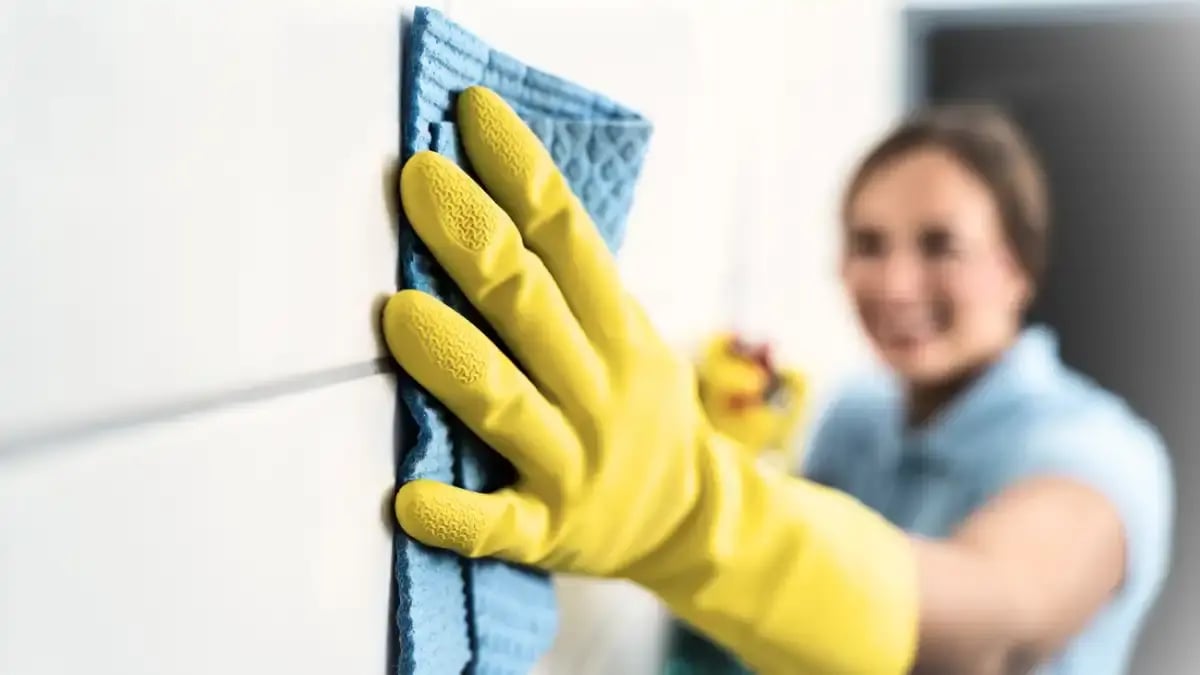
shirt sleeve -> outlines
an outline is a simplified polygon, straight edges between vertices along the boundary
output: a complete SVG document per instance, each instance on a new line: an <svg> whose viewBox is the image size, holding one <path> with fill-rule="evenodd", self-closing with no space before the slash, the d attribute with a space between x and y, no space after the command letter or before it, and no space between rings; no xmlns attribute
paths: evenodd
<svg viewBox="0 0 1200 675"><path fill-rule="evenodd" d="M1130 415L1103 410L1084 414L1041 415L1041 420L1033 424L1019 449L1017 459L999 473L998 490L1027 479L1049 476L1063 477L1078 481L1106 496L1115 506L1122 521L1126 544L1126 592L1145 597L1155 595L1169 568L1175 494L1169 458L1163 443L1151 427Z"/></svg>

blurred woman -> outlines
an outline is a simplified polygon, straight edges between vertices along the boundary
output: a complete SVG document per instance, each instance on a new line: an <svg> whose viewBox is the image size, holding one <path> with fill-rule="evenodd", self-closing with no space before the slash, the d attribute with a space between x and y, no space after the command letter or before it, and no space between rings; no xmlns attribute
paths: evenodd
<svg viewBox="0 0 1200 675"><path fill-rule="evenodd" d="M950 664L969 643L1025 635L1023 653L1012 654L1020 668L1049 661L1053 673L1120 673L1167 569L1172 496L1167 459L1154 432L1119 400L1061 363L1049 328L1022 325L1047 261L1048 208L1043 178L1032 152L1015 127L999 113L985 108L956 107L919 114L883 141L865 160L849 187L844 206L844 282L864 328L887 369L849 385L824 418L805 466L805 475L858 497L909 532L932 538L954 537L984 562L980 577L932 578L956 569L932 560L926 570L925 623L930 634L945 632L926 646L929 665Z"/></svg>
<svg viewBox="0 0 1200 675"><path fill-rule="evenodd" d="M1057 675L1121 674L1167 569L1173 499L1170 469L1158 435L1120 401L1060 362L1051 330L1023 322L1045 264L1048 226L1045 187L1035 158L1011 122L987 107L951 107L924 112L905 121L868 154L849 184L844 204L842 277L881 367L849 383L820 418L799 478L762 470L741 444L714 429L696 396L694 369L666 346L624 289L589 219L536 139L497 96L473 88L459 98L464 144L490 198L448 161L420 154L404 168L401 187L408 218L469 298L479 307L526 370L518 371L499 349L449 309L418 293L402 292L389 303L385 324L391 349L403 367L516 466L522 478L512 487L486 496L419 480L401 487L395 505L400 524L415 538L471 556L494 556L555 571L630 579L657 594L674 613L760 673L1023 673L1038 668Z"/></svg>

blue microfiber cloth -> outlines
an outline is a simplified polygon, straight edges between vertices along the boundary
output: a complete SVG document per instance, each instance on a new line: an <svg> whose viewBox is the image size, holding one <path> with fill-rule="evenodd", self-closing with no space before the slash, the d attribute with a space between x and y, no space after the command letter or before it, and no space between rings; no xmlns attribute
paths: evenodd
<svg viewBox="0 0 1200 675"><path fill-rule="evenodd" d="M455 94L479 83L501 95L525 120L548 149L613 251L618 250L652 127L646 119L599 94L527 66L491 47L435 10L417 7L408 34L402 97L402 161L423 150L435 150L470 170L454 127ZM550 646L558 624L552 583L545 574L493 560L472 561L422 546L400 533L396 542L398 673L440 675L468 672L480 675L524 675ZM398 482L427 477L478 491L491 491L512 481L512 467L476 438L427 393L405 377L400 384L400 397L409 420L403 422ZM489 332L400 215L400 285L436 295Z"/></svg>

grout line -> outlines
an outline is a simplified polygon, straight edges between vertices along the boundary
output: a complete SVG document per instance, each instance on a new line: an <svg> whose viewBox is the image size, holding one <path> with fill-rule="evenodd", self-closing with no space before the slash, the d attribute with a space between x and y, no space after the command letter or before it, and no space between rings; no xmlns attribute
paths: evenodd
<svg viewBox="0 0 1200 675"><path fill-rule="evenodd" d="M0 460L56 445L83 440L91 436L129 429L142 425L159 423L199 413L206 413L238 404L257 403L284 396L315 390L377 375L395 372L391 357L380 357L373 360L296 375L223 392L137 409L118 412L111 415L21 432L6 438L0 438Z"/></svg>

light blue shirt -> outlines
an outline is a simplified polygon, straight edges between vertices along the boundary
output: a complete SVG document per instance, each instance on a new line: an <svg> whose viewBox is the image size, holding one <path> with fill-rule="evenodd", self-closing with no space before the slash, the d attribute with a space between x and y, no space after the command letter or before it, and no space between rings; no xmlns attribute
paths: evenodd
<svg viewBox="0 0 1200 675"><path fill-rule="evenodd" d="M1125 672L1143 620L1157 596L1169 565L1174 496L1169 458L1156 431L1116 397L1061 363L1054 334L1045 327L1028 328L1006 355L930 423L916 430L905 426L903 392L891 376L877 371L852 380L821 416L802 471L813 480L848 492L908 532L931 537L945 537L990 498L1023 479L1045 475L1066 476L1086 483L1107 496L1122 516L1127 546L1126 575L1121 589L1091 622L1041 673L1057 675L1115 675Z"/></svg>

